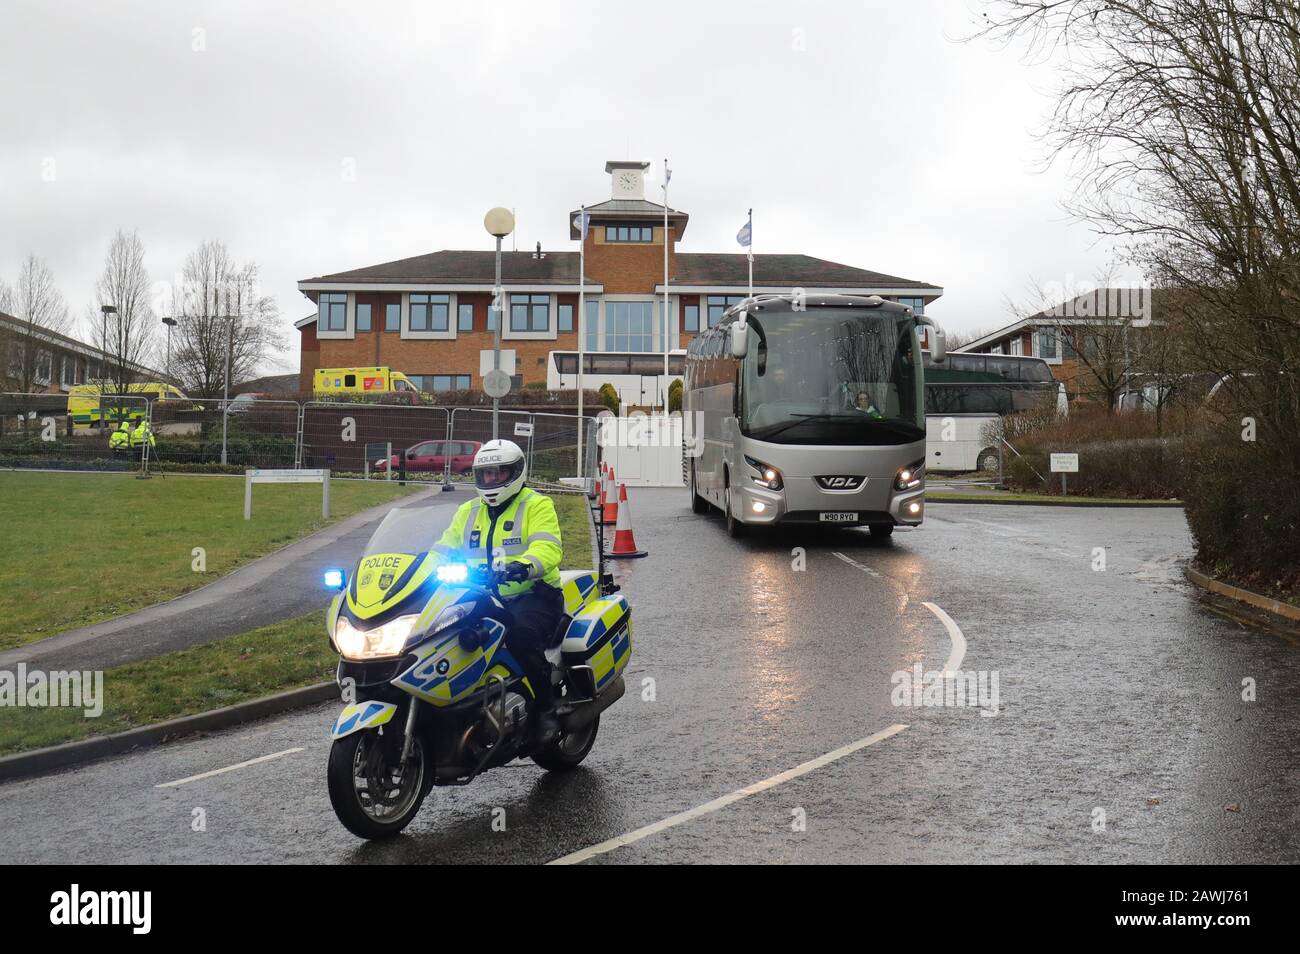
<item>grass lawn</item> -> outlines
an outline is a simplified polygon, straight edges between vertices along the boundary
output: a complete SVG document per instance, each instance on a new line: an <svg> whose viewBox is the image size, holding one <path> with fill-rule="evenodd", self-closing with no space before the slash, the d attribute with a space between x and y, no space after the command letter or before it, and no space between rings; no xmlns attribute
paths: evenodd
<svg viewBox="0 0 1300 954"><path fill-rule="evenodd" d="M0 593L4 593L0 621L0 649L9 648L179 596L326 525L320 514L321 487L311 484L256 486L252 521L243 521L244 481L227 477L158 476L138 481L133 475L1 472L0 477L0 527L4 528L5 544L0 550ZM411 490L379 482L339 481L331 485L331 515L336 520L398 496ZM206 571L197 573L192 565L196 546L205 550Z"/></svg>
<svg viewBox="0 0 1300 954"><path fill-rule="evenodd" d="M102 715L87 719L80 708L7 708L0 724L0 755L113 733L332 679L337 662L325 632L323 610L212 643L104 671Z"/></svg>
<svg viewBox="0 0 1300 954"><path fill-rule="evenodd" d="M104 673L104 711L98 718L86 718L80 709L48 708L7 708L0 724L0 755L102 735L202 712L270 694L333 679L337 660L325 632L323 611L319 611L201 646L110 669ZM553 497L560 518L564 552L562 567L585 570L591 566L591 535L584 496L578 494L558 494Z"/></svg>

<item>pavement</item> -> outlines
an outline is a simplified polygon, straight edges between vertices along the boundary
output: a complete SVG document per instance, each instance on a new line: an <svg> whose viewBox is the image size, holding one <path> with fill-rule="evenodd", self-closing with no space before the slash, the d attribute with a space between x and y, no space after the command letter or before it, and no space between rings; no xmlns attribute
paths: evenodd
<svg viewBox="0 0 1300 954"><path fill-rule="evenodd" d="M465 788L435 788L405 835L387 844L363 844L339 826L328 804L324 776L334 704L0 786L0 814L9 862L290 863L484 862L950 862L1219 863L1300 861L1300 835L1296 829L1300 658L1295 641L1219 616L1180 575L1191 546L1182 511L930 505L924 527L873 540L865 531L815 528L730 540L717 516L692 516L684 490L630 489L636 541L651 556L617 565L617 575L635 610L627 696L602 716L598 741L582 769L550 776L529 762L487 773ZM998 680L998 697L973 706L914 705L895 686L915 663L931 674L947 669ZM1243 680L1253 680L1257 701L1243 702Z"/></svg>
<svg viewBox="0 0 1300 954"><path fill-rule="evenodd" d="M48 670L101 670L180 649L190 648L323 608L329 601L321 586L322 571L331 566L353 567L373 531L392 508L418 506L443 506L450 512L468 497L464 490L442 494L438 489L414 493L353 515L262 558L246 564L211 583L165 603L0 652L0 670L12 670L20 663Z"/></svg>

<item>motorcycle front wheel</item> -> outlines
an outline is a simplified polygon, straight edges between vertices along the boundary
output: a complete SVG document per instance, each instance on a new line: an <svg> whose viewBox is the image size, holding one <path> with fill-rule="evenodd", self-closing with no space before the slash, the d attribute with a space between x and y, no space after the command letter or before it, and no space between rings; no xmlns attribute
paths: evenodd
<svg viewBox="0 0 1300 954"><path fill-rule="evenodd" d="M427 790L425 783L426 765L423 750L418 737L413 739L405 771L399 767L400 759L376 730L355 733L334 741L329 755L327 778L330 801L340 822L355 835L369 839L386 839L398 835L417 814Z"/></svg>

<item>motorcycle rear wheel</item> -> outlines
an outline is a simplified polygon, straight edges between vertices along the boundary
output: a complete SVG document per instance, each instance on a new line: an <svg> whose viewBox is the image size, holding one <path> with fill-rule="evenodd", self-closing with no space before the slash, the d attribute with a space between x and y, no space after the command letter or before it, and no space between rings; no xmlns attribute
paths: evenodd
<svg viewBox="0 0 1300 954"><path fill-rule="evenodd" d="M340 822L357 837L376 840L395 837L414 819L428 790L424 753L418 738L413 739L406 771L402 772L392 760L378 732L373 730L355 733L333 741L327 767L327 783L331 804Z"/></svg>
<svg viewBox="0 0 1300 954"><path fill-rule="evenodd" d="M577 767L585 758L594 746L599 726L599 716L595 716L589 724L573 734L563 734L555 740L549 743L531 756L534 762L547 771L567 771Z"/></svg>

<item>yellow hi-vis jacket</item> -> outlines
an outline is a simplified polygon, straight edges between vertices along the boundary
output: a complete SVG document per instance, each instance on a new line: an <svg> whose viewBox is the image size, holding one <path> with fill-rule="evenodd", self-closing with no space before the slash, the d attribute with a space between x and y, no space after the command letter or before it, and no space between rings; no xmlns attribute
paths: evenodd
<svg viewBox="0 0 1300 954"><path fill-rule="evenodd" d="M109 438L109 447L115 449L120 448L124 449L128 447L130 434L127 427L125 425L112 431Z"/></svg>
<svg viewBox="0 0 1300 954"><path fill-rule="evenodd" d="M135 447L141 445L147 440L151 448L157 445L150 426L147 421L142 419L131 434L130 439L131 446Z"/></svg>
<svg viewBox="0 0 1300 954"><path fill-rule="evenodd" d="M520 561L528 565L529 579L519 583L500 583L499 592L504 597L518 595L531 589L538 579L556 588L560 586L559 566L562 555L562 543L558 517L553 503L549 497L526 487L510 500L493 521L486 503L480 497L459 506L451 523L431 550L446 561L463 561L472 566L491 564L496 559L506 562Z"/></svg>

